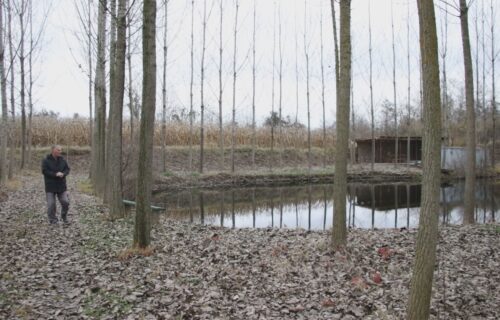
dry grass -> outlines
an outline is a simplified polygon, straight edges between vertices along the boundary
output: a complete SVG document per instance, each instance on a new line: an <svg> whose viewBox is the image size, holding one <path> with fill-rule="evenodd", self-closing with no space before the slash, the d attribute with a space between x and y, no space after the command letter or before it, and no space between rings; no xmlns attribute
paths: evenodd
<svg viewBox="0 0 500 320"><path fill-rule="evenodd" d="M32 146L49 146L53 144L59 144L63 146L90 146L90 132L88 119L81 118L71 119L61 119L53 117L33 117ZM191 136L189 124L177 122L168 122L166 128L166 145L171 146L189 146L190 139L194 146L200 144L200 129L199 124L195 124ZM274 127L274 148L307 148L308 142L307 128L290 126L290 127ZM334 146L334 132L331 128L326 131L326 142L323 141L323 131L318 129L311 131L311 143L312 147ZM235 131L235 145L240 146L251 146L253 139L252 126L236 126ZM256 128L256 147L265 148L270 148L272 141L270 127L263 126ZM219 127L214 124L207 124L205 128L205 145L209 147L219 146L220 142ZM223 129L224 147L229 147L233 141L231 135L232 129L230 125L226 124ZM161 123L157 123L155 130L155 138L154 143L159 146L163 143ZM125 119L123 129L123 136L126 143L131 141L129 121ZM20 137L20 121L16 121L15 130L16 137ZM137 128L133 131L138 132Z"/></svg>

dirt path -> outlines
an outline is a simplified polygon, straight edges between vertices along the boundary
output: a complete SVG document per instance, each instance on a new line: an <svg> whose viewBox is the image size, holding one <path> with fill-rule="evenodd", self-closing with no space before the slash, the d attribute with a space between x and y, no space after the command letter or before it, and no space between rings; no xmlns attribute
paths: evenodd
<svg viewBox="0 0 500 320"><path fill-rule="evenodd" d="M19 177L22 187L17 191L8 191L8 200L0 204L0 318L13 319L295 319L402 319L405 313L415 236L415 231L385 230L350 230L348 254L330 252L328 248L329 236L328 232L310 232L303 230L250 229L234 230L208 226L189 225L160 218L155 221L152 234L154 253L146 257L123 254L123 250L130 246L133 227L132 216L113 223L106 221L106 211L94 197L79 193L75 187L78 181L84 180L85 175L73 174L69 177L71 197L70 219L74 222L68 227L48 225L45 210L45 202L41 176L36 174ZM431 319L498 319L500 315L500 228L497 224L467 227L445 227L440 230L439 264L436 269Z"/></svg>

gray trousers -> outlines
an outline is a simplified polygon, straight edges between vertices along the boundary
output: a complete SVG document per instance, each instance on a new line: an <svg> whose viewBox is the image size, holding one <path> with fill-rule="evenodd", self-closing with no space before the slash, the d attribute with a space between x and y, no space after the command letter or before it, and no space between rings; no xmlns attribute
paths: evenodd
<svg viewBox="0 0 500 320"><path fill-rule="evenodd" d="M46 192L47 206L47 211L49 223L57 223L58 219L56 213L56 194L61 206L61 218L64 222L67 218L67 215L69 207L69 203L68 192L66 191L60 193Z"/></svg>

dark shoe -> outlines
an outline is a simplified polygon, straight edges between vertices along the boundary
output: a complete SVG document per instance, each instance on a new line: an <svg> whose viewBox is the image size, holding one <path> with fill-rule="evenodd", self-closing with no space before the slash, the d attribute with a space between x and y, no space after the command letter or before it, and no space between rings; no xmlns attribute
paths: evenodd
<svg viewBox="0 0 500 320"><path fill-rule="evenodd" d="M52 225L58 225L59 223L57 220L55 221L49 221L49 224Z"/></svg>
<svg viewBox="0 0 500 320"><path fill-rule="evenodd" d="M71 223L67 220L69 219L63 219L62 221L64 225L68 225Z"/></svg>

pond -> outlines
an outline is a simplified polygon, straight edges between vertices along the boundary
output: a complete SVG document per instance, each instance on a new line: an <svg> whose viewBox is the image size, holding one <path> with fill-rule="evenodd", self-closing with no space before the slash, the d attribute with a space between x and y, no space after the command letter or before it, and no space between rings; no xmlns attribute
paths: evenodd
<svg viewBox="0 0 500 320"><path fill-rule="evenodd" d="M327 230L332 226L333 216L333 184L327 185L316 185L227 189L216 190L212 189L191 189L155 195L154 202L165 207L167 216L180 220L196 223L222 226L232 228L301 228L311 230ZM349 184L346 208L348 226L356 228L413 228L418 227L421 195L421 184L394 183L392 184ZM478 180L476 188L476 201L475 218L478 223L497 221L500 217L500 181L492 180ZM441 208L439 214L440 224L461 224L463 219L464 181L441 186L440 197Z"/></svg>

